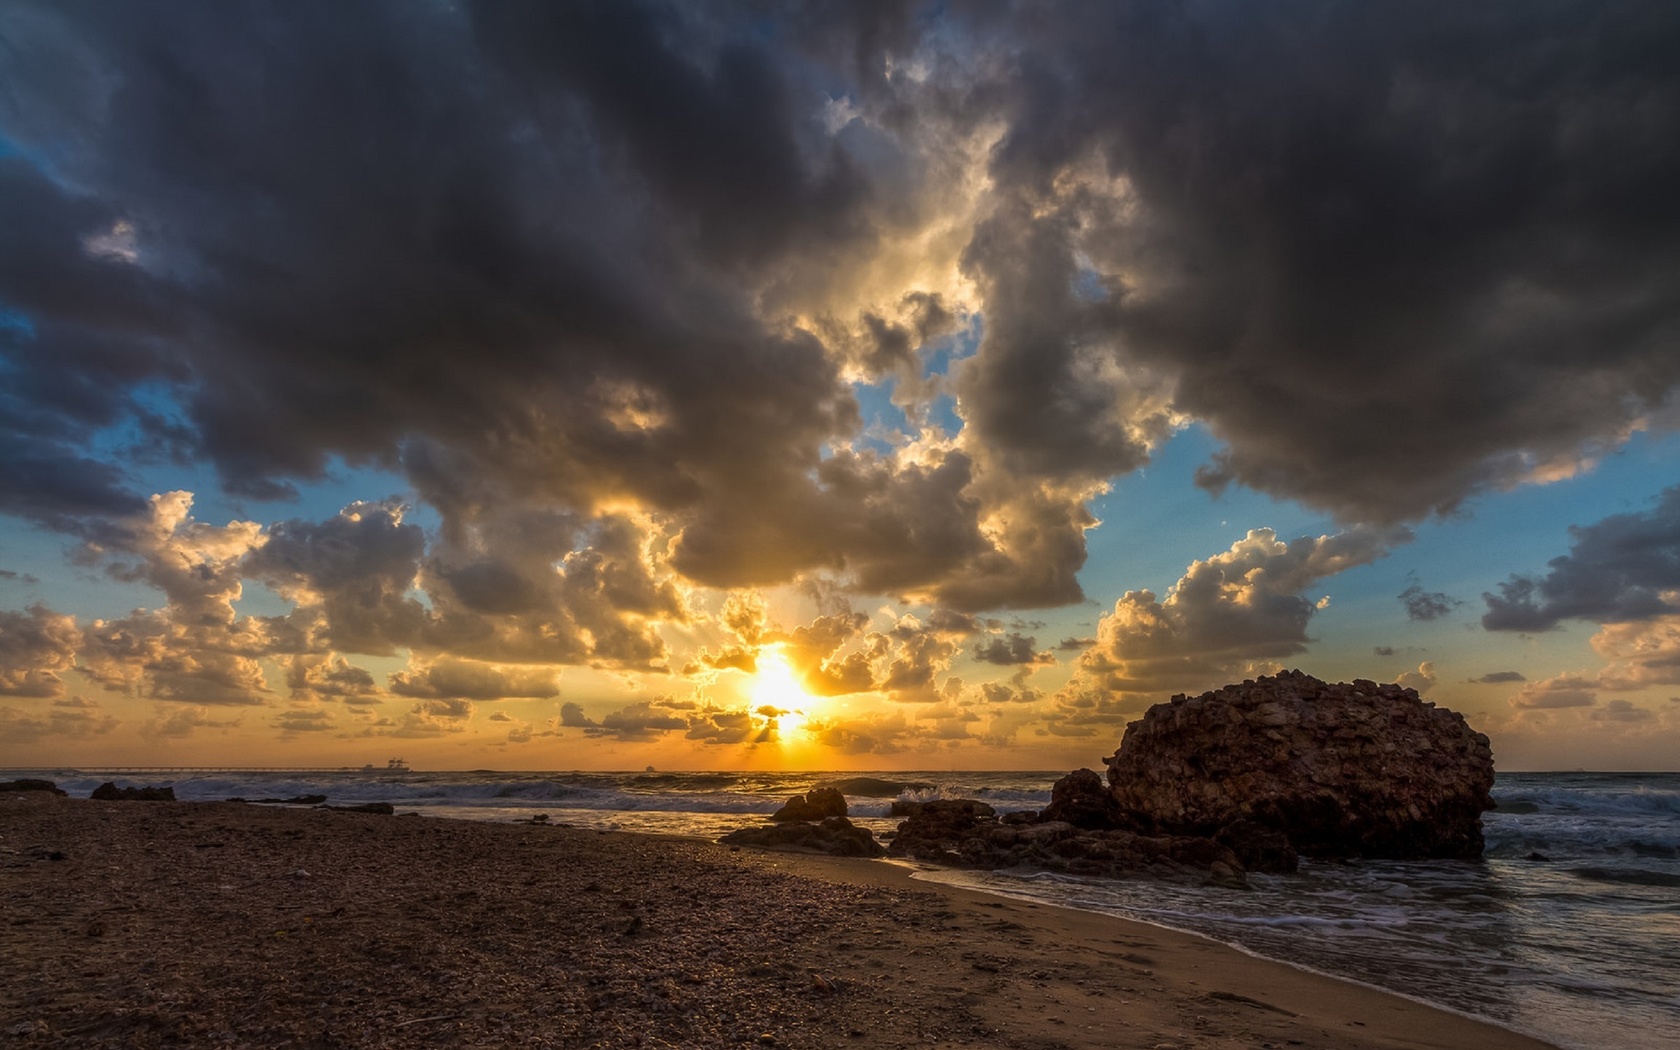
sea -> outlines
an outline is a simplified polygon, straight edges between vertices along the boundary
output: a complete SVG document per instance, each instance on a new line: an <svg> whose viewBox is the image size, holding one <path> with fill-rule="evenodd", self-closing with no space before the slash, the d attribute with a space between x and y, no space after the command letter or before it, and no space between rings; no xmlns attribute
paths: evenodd
<svg viewBox="0 0 1680 1050"><path fill-rule="evenodd" d="M1569 1050L1672 1050L1680 1045L1680 773L1575 773L1499 773L1493 792L1498 808L1484 817L1487 847L1483 862L1305 862L1293 876L1251 875L1249 890L1088 879L1025 871L973 872L917 866L914 877L1023 900L1114 915L1202 935L1246 952L1376 987L1529 1034ZM121 786L172 784L179 800L269 799L321 794L333 805L388 801L397 811L446 818L512 822L546 814L550 823L709 838L761 821L788 799L818 786L837 786L846 796L853 821L883 837L898 825L888 814L894 799L976 798L1003 812L1037 810L1048 803L1056 772L910 772L433 772L377 769L362 771L208 771L173 773L76 770L6 771L49 778L80 798L108 779Z"/></svg>

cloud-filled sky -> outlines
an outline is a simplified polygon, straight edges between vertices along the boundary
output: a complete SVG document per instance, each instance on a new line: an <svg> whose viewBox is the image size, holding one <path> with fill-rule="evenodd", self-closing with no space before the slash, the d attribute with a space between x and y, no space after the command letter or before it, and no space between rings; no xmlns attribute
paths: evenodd
<svg viewBox="0 0 1680 1050"><path fill-rule="evenodd" d="M1397 680L1472 718L1505 768L1678 768L1680 744L1680 7L1640 2L943 4L369 2L161 4L11 0L0 8L0 764L358 765L400 753L419 768L1064 768L1094 764L1151 702L1294 666L1327 679Z"/></svg>

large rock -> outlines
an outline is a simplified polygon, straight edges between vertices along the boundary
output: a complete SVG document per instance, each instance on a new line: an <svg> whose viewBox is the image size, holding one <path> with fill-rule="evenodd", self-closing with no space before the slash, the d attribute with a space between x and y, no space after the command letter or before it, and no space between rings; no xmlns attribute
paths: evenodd
<svg viewBox="0 0 1680 1050"><path fill-rule="evenodd" d="M1296 850L1307 856L1478 859L1484 849L1480 814L1492 808L1493 761L1487 737L1469 728L1461 715L1422 701L1414 690L1364 680L1330 685L1295 670L1154 706L1127 728L1118 752L1107 761L1109 786L1118 804L1159 832L1211 836L1239 821L1252 821L1283 833ZM1251 830L1241 836L1243 846L1257 841Z"/></svg>
<svg viewBox="0 0 1680 1050"><path fill-rule="evenodd" d="M996 826L996 811L987 803L965 799L937 799L920 803L908 819L900 824L889 848L889 854L938 863L959 864L971 863L960 854L961 845L973 837L974 830L981 826Z"/></svg>
<svg viewBox="0 0 1680 1050"><path fill-rule="evenodd" d="M1041 821L1064 821L1078 828L1090 830L1126 829L1132 826L1120 806L1099 775L1092 770L1083 768L1069 773L1052 784L1052 801L1038 816Z"/></svg>
<svg viewBox="0 0 1680 1050"><path fill-rule="evenodd" d="M855 827L846 816L831 816L817 823L801 821L784 821L766 826L745 828L726 834L719 841L725 844L758 848L818 852L836 856L877 857L885 855L886 851L876 842L868 829Z"/></svg>
<svg viewBox="0 0 1680 1050"><path fill-rule="evenodd" d="M820 787L812 790L803 797L794 796L770 817L773 822L794 821L817 822L832 817L846 817L848 813L847 805L841 792L831 787Z"/></svg>

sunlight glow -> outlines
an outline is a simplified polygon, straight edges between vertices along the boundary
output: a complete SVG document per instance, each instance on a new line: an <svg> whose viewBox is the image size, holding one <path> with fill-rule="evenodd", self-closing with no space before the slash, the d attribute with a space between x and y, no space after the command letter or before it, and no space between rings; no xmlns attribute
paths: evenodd
<svg viewBox="0 0 1680 1050"><path fill-rule="evenodd" d="M804 690L794 670L778 646L768 646L757 654L757 669L750 690L751 699L762 714L769 714L767 709L775 711L781 738L787 738L793 735L803 727L814 698Z"/></svg>

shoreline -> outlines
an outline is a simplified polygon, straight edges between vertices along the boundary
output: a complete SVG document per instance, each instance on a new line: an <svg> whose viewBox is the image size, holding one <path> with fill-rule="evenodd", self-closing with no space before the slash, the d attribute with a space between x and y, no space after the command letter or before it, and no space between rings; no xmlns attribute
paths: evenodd
<svg viewBox="0 0 1680 1050"><path fill-rule="evenodd" d="M742 850L688 837L211 803L90 802L37 795L0 798L0 879L8 896L0 1030L30 1046L676 1046L1133 1048L1320 1047L1326 1050L1543 1050L1551 1045L1481 1020L1154 924L1019 900L912 877L909 865Z"/></svg>

